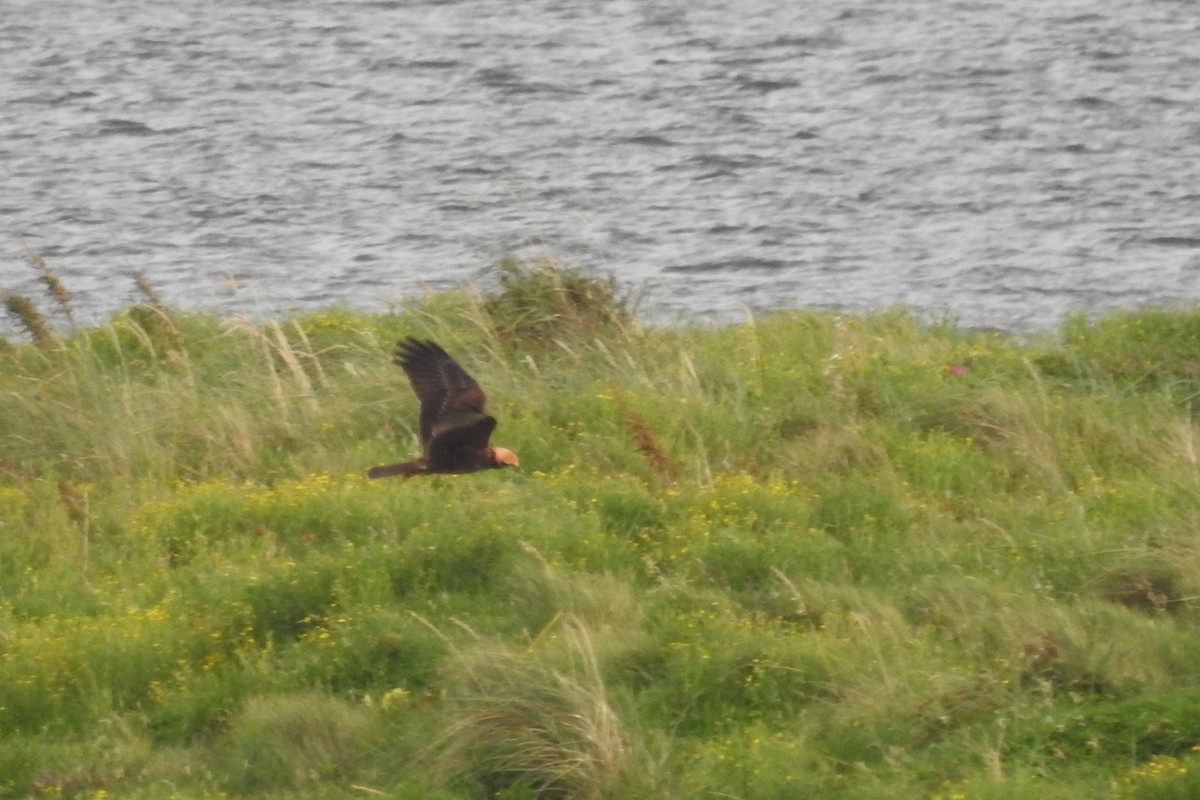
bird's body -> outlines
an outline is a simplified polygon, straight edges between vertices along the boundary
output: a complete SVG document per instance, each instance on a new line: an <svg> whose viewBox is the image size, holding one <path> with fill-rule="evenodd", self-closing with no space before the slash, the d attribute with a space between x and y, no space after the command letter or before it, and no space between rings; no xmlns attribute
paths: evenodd
<svg viewBox="0 0 1200 800"><path fill-rule="evenodd" d="M488 442L497 424L495 418L485 413L486 397L481 387L447 352L434 342L409 338L400 342L394 354L394 362L404 370L420 402L419 429L422 456L412 461L370 468L367 474L370 479L399 475L407 477L424 474L466 473L518 464L515 454L504 448L490 446Z"/></svg>

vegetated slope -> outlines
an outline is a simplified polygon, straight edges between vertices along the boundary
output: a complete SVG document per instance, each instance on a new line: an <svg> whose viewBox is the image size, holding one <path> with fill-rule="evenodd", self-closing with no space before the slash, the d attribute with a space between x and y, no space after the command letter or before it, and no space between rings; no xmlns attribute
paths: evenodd
<svg viewBox="0 0 1200 800"><path fill-rule="evenodd" d="M275 797L1191 798L1198 792L1200 515L1195 399L1200 388L1200 313L1147 311L1069 322L1057 336L1027 342L888 312L864 315L788 312L726 326L641 326L606 285L552 265L512 267L498 292L437 294L392 315L337 308L267 323L178 312L148 301L102 325L7 343L0 371L0 796ZM402 335L432 338L452 350L486 387L504 437L522 456L521 471L371 484L363 469L415 451L415 401L386 353Z"/></svg>

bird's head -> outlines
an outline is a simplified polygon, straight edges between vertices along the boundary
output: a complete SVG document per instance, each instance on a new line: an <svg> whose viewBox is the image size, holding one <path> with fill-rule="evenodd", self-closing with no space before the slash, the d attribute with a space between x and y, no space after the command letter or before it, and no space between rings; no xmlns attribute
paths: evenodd
<svg viewBox="0 0 1200 800"><path fill-rule="evenodd" d="M498 467L507 466L518 466L519 462L515 453L505 448L500 447L492 448L492 456L494 461Z"/></svg>

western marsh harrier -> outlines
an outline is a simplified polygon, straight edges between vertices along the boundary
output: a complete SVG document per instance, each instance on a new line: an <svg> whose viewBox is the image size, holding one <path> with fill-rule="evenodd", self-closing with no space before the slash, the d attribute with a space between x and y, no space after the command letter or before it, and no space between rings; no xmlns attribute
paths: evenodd
<svg viewBox="0 0 1200 800"><path fill-rule="evenodd" d="M398 475L408 477L424 474L466 473L519 464L516 455L508 449L489 446L489 439L497 424L496 419L485 413L486 395L476 381L442 348L431 340L422 341L410 337L399 343L393 359L405 372L420 403L419 426L421 457L411 461L371 468L366 475L372 479Z"/></svg>

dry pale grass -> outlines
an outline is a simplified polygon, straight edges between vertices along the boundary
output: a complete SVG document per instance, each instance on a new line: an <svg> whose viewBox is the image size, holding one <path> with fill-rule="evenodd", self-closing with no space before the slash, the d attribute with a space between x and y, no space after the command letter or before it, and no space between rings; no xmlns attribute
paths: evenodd
<svg viewBox="0 0 1200 800"><path fill-rule="evenodd" d="M630 760L630 745L625 727L610 702L589 631L577 617L565 616L556 619L528 648L519 649L482 639L455 651L448 682L452 689L444 731L427 753L436 773L447 781L468 780L481 786L490 794L520 785L537 797L588 800L622 797L621 789Z"/></svg>

